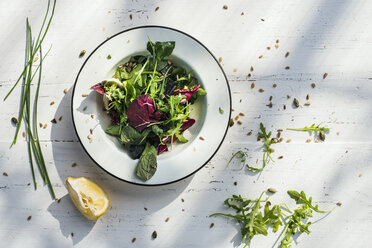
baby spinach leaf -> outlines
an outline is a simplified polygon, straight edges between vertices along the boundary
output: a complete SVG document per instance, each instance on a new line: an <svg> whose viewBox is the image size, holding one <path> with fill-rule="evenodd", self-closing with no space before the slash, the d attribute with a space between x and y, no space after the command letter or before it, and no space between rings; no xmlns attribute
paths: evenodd
<svg viewBox="0 0 372 248"><path fill-rule="evenodd" d="M111 124L112 125L108 126L105 132L108 134L115 136L120 136L121 130L121 125Z"/></svg>
<svg viewBox="0 0 372 248"><path fill-rule="evenodd" d="M146 142L146 146L140 158L136 168L136 175L140 178L146 181L150 179L155 173L157 168L157 149L153 146Z"/></svg>
<svg viewBox="0 0 372 248"><path fill-rule="evenodd" d="M131 145L139 145L143 143L151 131L151 129L146 129L141 132L138 131L134 128L130 126L123 126L121 130L120 139L123 143Z"/></svg>
<svg viewBox="0 0 372 248"><path fill-rule="evenodd" d="M154 59L154 60L158 61L158 63L166 57L170 56L172 53L175 47L175 41L157 42L154 43L150 41L148 41L147 46L147 50L153 55Z"/></svg>

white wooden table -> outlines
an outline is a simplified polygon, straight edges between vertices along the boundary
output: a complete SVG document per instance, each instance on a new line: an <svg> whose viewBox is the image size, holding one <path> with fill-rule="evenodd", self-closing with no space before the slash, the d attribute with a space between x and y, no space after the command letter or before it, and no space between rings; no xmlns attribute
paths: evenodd
<svg viewBox="0 0 372 248"><path fill-rule="evenodd" d="M44 64L44 74L40 96L39 120L49 126L39 131L50 177L60 203L51 200L47 187L41 185L41 179L37 173L39 189L34 192L25 141L21 135L16 146L9 148L15 131L10 119L18 114L19 87L6 102L0 101L0 247L224 247L239 246L239 227L225 218L208 218L209 214L228 210L222 205L225 198L237 193L252 199L271 186L279 191L270 198L272 202L287 202L292 207L296 206L286 193L288 189L303 190L314 198L321 208L330 209L339 201L343 204L322 220L312 225L310 235L303 234L296 239L297 247L369 247L372 241L372 182L371 178L372 76L372 1L360 0L323 0L231 1L200 0L177 1L84 1L60 0L57 4L54 20L44 43L44 51L52 44L52 49ZM178 183L155 188L141 187L122 182L108 175L96 166L84 152L73 130L70 110L71 90L64 94L64 88L71 89L77 73L84 60L78 57L81 50L91 51L106 38L127 28L147 24L164 25L179 29L195 37L208 47L216 57L220 57L230 83L233 98L234 118L240 111L246 114L240 118L244 124L231 127L222 146L210 163L192 177ZM25 44L25 17L29 17L35 33L41 24L47 1L1 0L0 5L0 100L4 97L17 78L23 65ZM303 132L284 131L282 136L293 141L275 145L274 162L268 165L263 172L257 174L241 169L237 161L226 169L226 165L233 152L243 148L248 152L250 163L254 165L262 156L260 142L255 141L260 121L275 133L278 128L301 127L315 123L323 123L332 129L324 142L314 143L315 137ZM67 176L87 176L100 183L110 195L110 208L96 223L85 220L72 204L67 194L64 182ZM270 232L269 236L256 236L250 247L272 247L279 235ZM311 105L294 109L291 104L295 96L303 105L309 93ZM60 116L64 119L54 126L49 120ZM159 237L152 241L151 234L155 229ZM273 108L266 107L272 95ZM221 7L225 4L229 5L227 11ZM329 77L323 79L325 71ZM324 216L315 215L316 220ZM245 135L252 130L252 136ZM287 50L291 54L285 58Z"/></svg>

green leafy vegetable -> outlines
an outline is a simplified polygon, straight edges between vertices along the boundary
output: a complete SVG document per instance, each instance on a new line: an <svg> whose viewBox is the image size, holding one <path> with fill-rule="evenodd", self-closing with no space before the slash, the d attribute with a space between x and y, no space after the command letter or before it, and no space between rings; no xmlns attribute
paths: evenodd
<svg viewBox="0 0 372 248"><path fill-rule="evenodd" d="M237 214L223 213L214 213L209 216L223 216L231 218L237 221L241 225L242 243L245 243L245 248L255 236L261 234L267 237L269 227L273 229L273 232L277 232L281 226L285 225L283 232L281 236L280 248L290 248L290 245L293 240L292 237L295 233L299 232L310 233L309 227L311 223L308 219L312 217L312 210L313 210L319 213L326 213L331 211L322 211L318 209L318 205L314 206L311 204L312 198L307 199L307 198L304 192L299 193L293 190L289 190L288 193L290 197L296 200L296 203L301 205L292 212L285 203L271 206L271 204L268 199L262 200L261 199L265 191L261 193L260 197L255 200L244 198L240 195L234 195L230 198L228 198L223 202L227 207L235 210ZM261 202L266 202L264 208L261 207ZM292 214L288 216L284 211Z"/></svg>
<svg viewBox="0 0 372 248"><path fill-rule="evenodd" d="M112 125L108 126L105 132L108 134L115 136L120 136L121 132L121 127L122 129L121 125L111 124Z"/></svg>
<svg viewBox="0 0 372 248"><path fill-rule="evenodd" d="M146 143L146 146L140 158L136 168L136 175L140 178L146 181L150 179L155 173L157 168L157 152L156 148L148 143Z"/></svg>
<svg viewBox="0 0 372 248"><path fill-rule="evenodd" d="M56 0L53 1L53 5L50 14L51 1L49 0L48 1L47 9L37 38L32 37L32 30L28 18L26 18L26 51L25 64L22 72L13 86L5 96L4 101L8 98L20 81L22 81L22 85L20 107L18 119L18 123L13 141L11 145L12 146L16 144L17 139L21 126L24 117L27 136L28 152L34 186L35 190L37 189L37 183L35 177L33 159L35 161L44 182L48 187L51 195L54 200L56 197L52 185L50 181L42 151L39 140L37 128L38 128L37 117L38 100L41 83L43 62L49 51L43 56L42 49L42 44L47 33L54 15ZM38 81L36 85L36 93L32 99L31 90L32 82L37 72L38 72ZM35 58L39 52L40 57L39 61L39 65L35 66L33 62L36 62ZM31 100L34 104L32 113L31 111ZM32 69L36 66L35 70Z"/></svg>
<svg viewBox="0 0 372 248"><path fill-rule="evenodd" d="M160 42L156 42L154 43L149 40L147 44L147 50L152 54L155 61L158 61L158 63L166 57L170 56L172 53L175 47L175 43L174 41Z"/></svg>
<svg viewBox="0 0 372 248"><path fill-rule="evenodd" d="M250 166L246 161L247 157L246 153L245 153L241 150L237 151L231 158L228 163L227 168L235 156L239 156L238 157L242 158L241 161L244 168L244 164L249 170L256 171L262 171L270 160L274 162L274 161L271 156L271 155L274 151L271 147L272 144L276 142L272 139L270 137L272 133L271 132L267 133L266 129L262 123L260 123L260 132L258 132L258 137L263 140L262 141L264 146L263 149L263 163L262 167L258 168Z"/></svg>
<svg viewBox="0 0 372 248"><path fill-rule="evenodd" d="M148 136L151 131L151 129L146 129L141 132L137 131L136 129L131 126L123 126L121 130L120 139L124 144L135 145L139 145L145 142L146 137Z"/></svg>
<svg viewBox="0 0 372 248"><path fill-rule="evenodd" d="M315 123L308 127L306 126L303 128L287 128L287 130L303 131L307 131L311 133L315 132L324 131L328 131L331 129L326 127L321 127L320 124L316 126L315 126L316 124Z"/></svg>

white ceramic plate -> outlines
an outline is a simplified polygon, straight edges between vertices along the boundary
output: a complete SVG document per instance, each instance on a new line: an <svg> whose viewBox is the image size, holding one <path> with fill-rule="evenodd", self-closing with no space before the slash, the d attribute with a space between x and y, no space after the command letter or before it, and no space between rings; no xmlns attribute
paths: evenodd
<svg viewBox="0 0 372 248"><path fill-rule="evenodd" d="M76 133L84 149L94 162L105 171L117 178L131 183L143 185L162 185L178 181L191 175L203 167L215 154L223 141L227 131L231 113L231 97L227 78L218 62L208 49L197 40L186 33L170 28L158 26L142 26L123 31L104 41L91 53L84 63L77 76L72 95L72 117ZM176 63L188 69L192 68L201 85L207 92L206 96L199 97L192 107L191 118L196 119L196 123L184 133L189 142L185 144L176 144L171 151L158 155L158 164L156 173L151 179L145 182L135 175L135 170L138 160L132 160L118 140L106 134L105 129L111 122L110 118L103 109L102 96L90 90L91 86L113 76L116 67L126 61L133 55L146 53L146 45L149 37L153 41L175 41L176 45L171 57ZM108 54L112 55L112 59L106 59ZM224 114L220 113L219 108L224 109ZM90 134L90 128L94 129L93 134ZM91 143L88 138L89 134L92 138ZM200 140L200 136L204 136L204 140ZM89 94L85 98L83 94ZM94 118L90 117L94 113Z"/></svg>

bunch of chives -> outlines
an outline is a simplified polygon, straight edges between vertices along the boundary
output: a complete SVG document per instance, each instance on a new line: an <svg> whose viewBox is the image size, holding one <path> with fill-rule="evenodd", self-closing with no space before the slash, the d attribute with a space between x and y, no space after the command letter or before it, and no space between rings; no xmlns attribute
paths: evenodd
<svg viewBox="0 0 372 248"><path fill-rule="evenodd" d="M52 185L49 178L42 151L39 140L37 128L37 112L39 92L41 83L42 67L43 62L49 51L43 56L42 49L42 43L49 29L55 10L56 0L54 0L50 14L51 0L48 0L48 4L45 16L36 41L32 36L32 31L27 17L26 20L26 26L27 30L26 35L26 46L25 65L23 71L11 89L4 98L4 102L22 79L22 85L20 107L17 126L15 136L11 145L12 146L16 143L23 118L24 120L27 137L29 159L30 163L32 176L35 190L37 189L37 183L35 178L34 165L34 161L35 161L44 182L49 187L50 193L54 200L56 197ZM36 86L36 92L33 96L33 107L32 112L30 105L32 99L31 92L31 84L38 71L38 78ZM35 61L35 57L38 52L40 57L39 63L35 70L33 70L33 64Z"/></svg>

